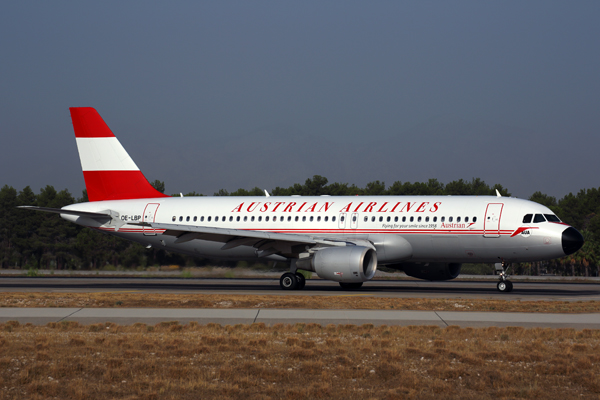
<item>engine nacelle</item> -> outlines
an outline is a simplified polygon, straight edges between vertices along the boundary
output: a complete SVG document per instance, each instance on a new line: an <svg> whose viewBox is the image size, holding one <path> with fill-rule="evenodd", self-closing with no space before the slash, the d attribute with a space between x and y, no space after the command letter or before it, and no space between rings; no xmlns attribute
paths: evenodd
<svg viewBox="0 0 600 400"><path fill-rule="evenodd" d="M402 263L390 266L390 267L403 270L407 275L416 278L426 280L435 281L450 280L456 278L460 273L462 264L456 263L425 263L421 264L411 263Z"/></svg>
<svg viewBox="0 0 600 400"><path fill-rule="evenodd" d="M303 260L298 260L297 265L298 268L316 272L319 277L338 282L364 282L373 278L377 269L377 256L374 249L362 246L349 246L345 247L333 247L322 249L316 252L312 258Z"/></svg>

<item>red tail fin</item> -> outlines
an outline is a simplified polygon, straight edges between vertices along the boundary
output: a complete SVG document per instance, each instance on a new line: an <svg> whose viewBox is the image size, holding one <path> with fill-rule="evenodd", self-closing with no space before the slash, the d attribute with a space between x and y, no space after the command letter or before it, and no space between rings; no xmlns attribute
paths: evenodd
<svg viewBox="0 0 600 400"><path fill-rule="evenodd" d="M89 200L94 201L147 198L169 197L152 187L102 118L94 108L88 107L70 108L74 129Z"/></svg>

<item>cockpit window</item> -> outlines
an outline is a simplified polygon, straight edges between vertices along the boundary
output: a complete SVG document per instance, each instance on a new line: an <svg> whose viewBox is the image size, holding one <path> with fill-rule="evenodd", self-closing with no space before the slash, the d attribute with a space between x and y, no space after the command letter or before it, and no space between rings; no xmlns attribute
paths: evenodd
<svg viewBox="0 0 600 400"><path fill-rule="evenodd" d="M544 214L544 215L549 222L561 222L561 221L556 215L550 214Z"/></svg>
<svg viewBox="0 0 600 400"><path fill-rule="evenodd" d="M534 214L528 214L526 215L525 215L523 219L523 223L531 223L533 215Z"/></svg>
<svg viewBox="0 0 600 400"><path fill-rule="evenodd" d="M547 221L546 220L542 214L535 214L533 222L535 223L539 223Z"/></svg>

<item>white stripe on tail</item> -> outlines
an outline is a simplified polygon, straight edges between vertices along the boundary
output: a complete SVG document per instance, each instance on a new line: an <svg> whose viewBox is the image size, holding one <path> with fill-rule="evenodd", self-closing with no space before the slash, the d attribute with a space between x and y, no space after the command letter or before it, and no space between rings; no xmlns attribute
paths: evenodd
<svg viewBox="0 0 600 400"><path fill-rule="evenodd" d="M128 199L168 197L152 187L102 118L94 108L88 107L70 108L81 163L87 190L89 201L115 200Z"/></svg>

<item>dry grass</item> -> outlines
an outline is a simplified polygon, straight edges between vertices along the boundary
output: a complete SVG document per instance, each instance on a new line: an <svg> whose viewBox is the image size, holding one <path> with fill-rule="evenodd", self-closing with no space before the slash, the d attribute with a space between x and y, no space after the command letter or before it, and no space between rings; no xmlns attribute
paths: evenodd
<svg viewBox="0 0 600 400"><path fill-rule="evenodd" d="M292 399L319 398L348 399L360 398L469 399L519 398L528 399L597 399L600 395L600 330L497 328L469 328L426 326L404 327L302 324L267 327L263 324L229 326L167 323L150 326L143 324L120 326L110 323L84 326L71 322L49 324L43 327L8 322L0 325L0 399L102 399L106 398L151 399L241 398L248 399L288 398Z"/></svg>
<svg viewBox="0 0 600 400"><path fill-rule="evenodd" d="M130 307L175 308L286 308L309 309L354 309L409 310L460 311L544 312L549 313L587 313L600 312L600 301L522 301L494 300L394 298L362 296L358 293L350 295L326 296L262 295L196 294L161 294L106 292L100 293L30 293L4 292L0 295L0 307Z"/></svg>

